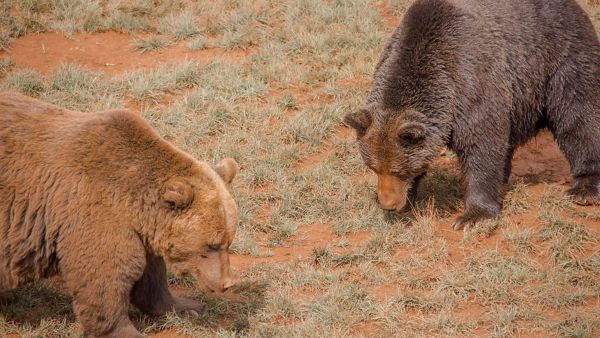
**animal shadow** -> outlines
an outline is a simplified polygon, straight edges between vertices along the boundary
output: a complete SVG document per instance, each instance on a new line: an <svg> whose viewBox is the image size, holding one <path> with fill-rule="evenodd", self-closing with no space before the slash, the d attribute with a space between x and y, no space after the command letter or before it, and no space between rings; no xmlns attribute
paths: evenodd
<svg viewBox="0 0 600 338"><path fill-rule="evenodd" d="M433 207L436 213L444 215L457 211L462 207L463 194L461 177L459 171L440 166L435 166L427 176L422 179L419 186L415 203L417 209L423 210L429 203L433 203Z"/></svg>
<svg viewBox="0 0 600 338"><path fill-rule="evenodd" d="M43 321L53 320L69 324L77 321L72 306L72 298L59 290L60 286L51 282L43 281L38 283L29 284L16 289L0 293L0 316L6 321L34 329L40 326ZM205 303L205 311L196 318L188 318L191 324L209 328L219 328L237 331L244 331L249 325L248 317L265 305L265 292L268 284L261 282L246 281L222 294L205 293L199 290L192 289L190 297ZM144 314L132 306L130 310L130 317L134 324L140 332L149 333L156 332L173 325L169 325L170 316L151 316Z"/></svg>
<svg viewBox="0 0 600 338"><path fill-rule="evenodd" d="M51 282L45 281L37 283L33 283L25 285L13 290L3 292L0 296L0 314L6 321L13 322L19 325L27 325L33 327L37 327L42 320L46 320L53 319L70 323L76 320L72 307L72 298L58 290Z"/></svg>
<svg viewBox="0 0 600 338"><path fill-rule="evenodd" d="M202 302L205 306L205 311L200 314L198 318L194 318L187 316L181 316L186 319L179 325L186 325L185 321L193 325L208 328L230 330L238 332L242 332L248 328L250 324L248 318L260 309L264 307L266 303L265 296L268 284L261 281L244 281L221 294L215 293L206 293L199 290L194 290L185 296ZM168 316L154 317L146 315L135 309L130 316L136 327L142 332L149 333L159 331L164 328L173 326L173 321Z"/></svg>

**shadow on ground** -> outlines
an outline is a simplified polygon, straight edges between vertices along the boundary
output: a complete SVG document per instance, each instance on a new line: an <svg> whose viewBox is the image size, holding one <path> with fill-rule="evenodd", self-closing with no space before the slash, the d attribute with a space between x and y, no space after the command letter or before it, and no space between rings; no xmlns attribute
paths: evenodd
<svg viewBox="0 0 600 338"><path fill-rule="evenodd" d="M439 216L446 217L460 209L462 205L463 197L460 174L457 170L448 168L443 166L435 166L421 181L419 185L415 202L415 208L410 211L391 211L385 212L384 217L385 221L389 224L400 223L409 223L415 219L415 210L418 212L429 209L429 205L432 205L432 210Z"/></svg>
<svg viewBox="0 0 600 338"><path fill-rule="evenodd" d="M0 313L5 320L19 324L26 324L36 327L42 320L55 319L60 321L75 322L75 317L72 307L72 298L59 291L47 281L35 284L29 284L10 291L5 291L0 297Z"/></svg>
<svg viewBox="0 0 600 338"><path fill-rule="evenodd" d="M421 182L419 186L416 201L417 209L424 209L430 201L433 202L434 208L437 213L443 215L457 211L462 204L463 196L460 173L456 170L440 166L436 166L431 171Z"/></svg>
<svg viewBox="0 0 600 338"><path fill-rule="evenodd" d="M233 288L222 294L207 293L197 290L193 291L186 296L197 300L205 304L205 311L197 318L187 317L183 319L194 325L214 329L218 328L240 332L248 328L250 324L248 318L266 305L265 294L268 287L267 283L254 281L246 281L239 284ZM133 310L130 316L135 325L141 332L152 333L176 326L186 325L179 320L173 320L172 316L153 317L144 314L137 310Z"/></svg>
<svg viewBox="0 0 600 338"><path fill-rule="evenodd" d="M209 294L193 289L189 292L191 297L204 303L206 311L197 318L181 318L172 315L162 316L149 316L132 307L129 316L140 331L149 333L162 330L182 321L189 320L192 324L210 328L218 328L238 331L242 331L249 326L248 317L264 306L267 283L247 281L222 294ZM9 291L0 294L0 314L5 321L28 326L34 328L39 326L41 322L53 319L61 322L72 323L76 321L72 306L72 298L58 290L58 288L50 283L45 281L37 284L31 284Z"/></svg>

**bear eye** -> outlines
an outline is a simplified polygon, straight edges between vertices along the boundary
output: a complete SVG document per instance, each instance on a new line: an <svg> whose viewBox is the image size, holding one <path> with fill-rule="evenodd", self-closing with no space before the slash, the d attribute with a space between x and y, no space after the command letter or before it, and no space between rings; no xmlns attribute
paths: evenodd
<svg viewBox="0 0 600 338"><path fill-rule="evenodd" d="M211 244L213 245L208 245L209 252L210 251L218 251L220 250L220 246L218 245Z"/></svg>

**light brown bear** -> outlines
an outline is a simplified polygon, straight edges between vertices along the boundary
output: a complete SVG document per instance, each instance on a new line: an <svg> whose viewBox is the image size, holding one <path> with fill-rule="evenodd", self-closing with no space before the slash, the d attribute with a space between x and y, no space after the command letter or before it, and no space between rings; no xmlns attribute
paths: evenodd
<svg viewBox="0 0 600 338"><path fill-rule="evenodd" d="M146 313L160 315L170 311L200 311L203 306L199 302L173 297L168 289L165 260L177 264L178 268L191 274L207 289L221 291L233 285L229 264L228 249L234 237L238 220L236 204L227 188L239 168L234 160L226 159L214 168L193 158L164 140L139 116L124 110L116 110L100 113L84 113L67 110L17 94L4 93L0 95L0 291L9 289L59 273L74 299L74 310L87 335L94 336L121 337L141 337L128 318L128 309L130 302Z"/></svg>

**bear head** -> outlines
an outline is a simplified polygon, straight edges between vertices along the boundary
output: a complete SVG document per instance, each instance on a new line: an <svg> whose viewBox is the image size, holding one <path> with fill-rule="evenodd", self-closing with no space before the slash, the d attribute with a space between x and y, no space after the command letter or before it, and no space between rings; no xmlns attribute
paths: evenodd
<svg viewBox="0 0 600 338"><path fill-rule="evenodd" d="M379 104L370 104L344 117L344 123L356 130L359 151L365 164L376 173L378 178L377 193L377 200L380 207L387 210L400 210L409 208L412 202L408 195L420 177L426 173L440 149L440 141L428 123L425 115L412 108L400 109L385 107Z"/></svg>
<svg viewBox="0 0 600 338"><path fill-rule="evenodd" d="M195 277L201 287L210 291L222 292L234 285L234 279L230 270L228 250L234 238L238 222L238 213L236 204L229 191L229 185L238 171L238 164L232 159L224 159L217 166L213 167L197 161L191 169L191 175L177 176L169 178L164 184L161 193L161 207L167 210L169 223L158 240L159 253L178 273L189 274Z"/></svg>

